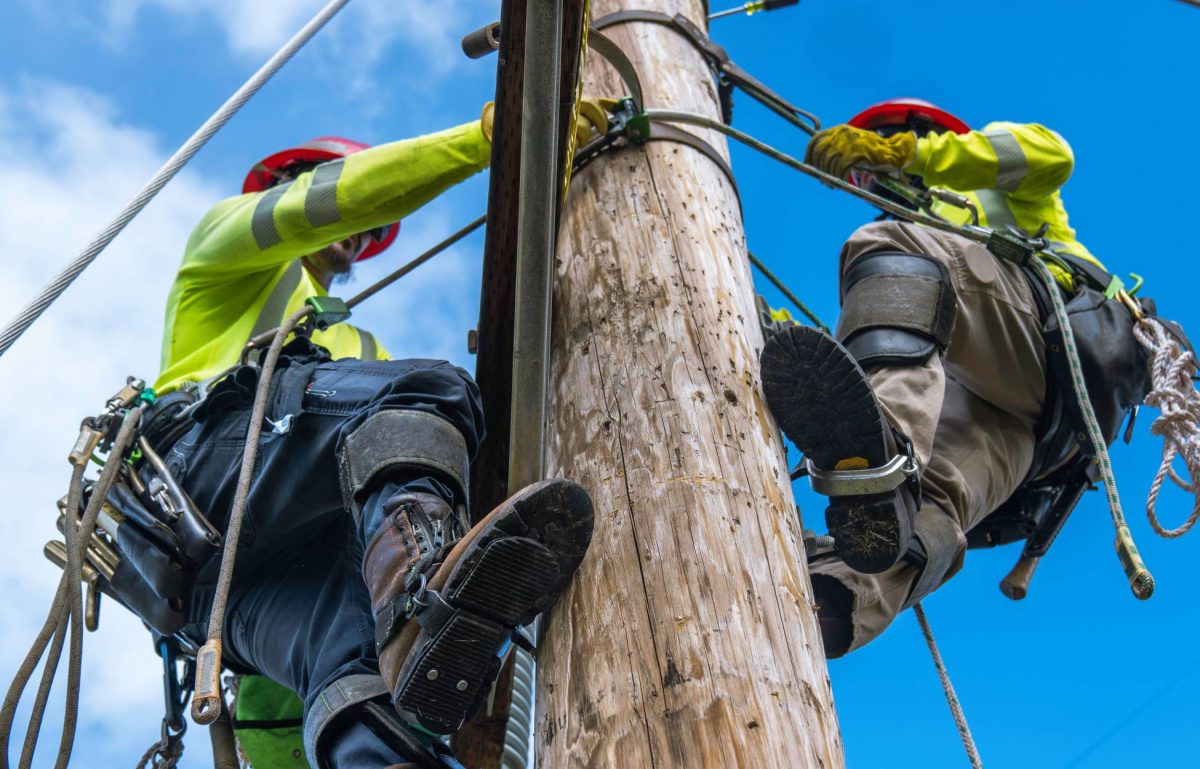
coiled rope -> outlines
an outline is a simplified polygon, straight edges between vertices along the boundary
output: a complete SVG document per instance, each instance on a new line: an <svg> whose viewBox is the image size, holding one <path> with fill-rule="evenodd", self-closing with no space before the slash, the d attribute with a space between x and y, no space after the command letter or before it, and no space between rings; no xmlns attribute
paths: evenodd
<svg viewBox="0 0 1200 769"><path fill-rule="evenodd" d="M83 517L75 519L82 497L83 478L89 454L75 462L68 499L68 513L64 533L66 548L66 564L47 619L19 668L0 707L0 769L9 769L8 745L20 699L47 647L50 651L43 672L18 766L22 769L30 769L47 701L61 655L68 625L71 631L68 661L68 676L63 728L54 769L65 769L71 757L77 720L82 658L83 626L83 600L81 584L85 548L90 540L107 493L124 463L123 459L146 407L142 405L127 411L109 452L109 457L91 493Z"/></svg>
<svg viewBox="0 0 1200 769"><path fill-rule="evenodd" d="M0 333L0 357L5 353L28 328L94 260L125 227L240 108L330 20L350 0L332 0L280 49L217 110L160 168L108 226L101 230L76 258L65 267Z"/></svg>
<svg viewBox="0 0 1200 769"><path fill-rule="evenodd" d="M1140 319L1134 328L1134 336L1150 355L1151 390L1144 400L1162 412L1149 427L1151 432L1164 440L1161 463L1148 493L1146 505L1148 519L1155 532L1166 538L1180 537L1190 531L1200 517L1200 449L1200 396L1193 381L1198 368L1194 353L1184 349L1179 339L1158 319L1148 316ZM1183 490L1193 494L1195 498L1191 514L1182 525L1173 529L1165 529L1159 521L1156 508L1159 494L1167 477ZM1177 456L1182 458L1189 479L1181 478L1172 466Z"/></svg>

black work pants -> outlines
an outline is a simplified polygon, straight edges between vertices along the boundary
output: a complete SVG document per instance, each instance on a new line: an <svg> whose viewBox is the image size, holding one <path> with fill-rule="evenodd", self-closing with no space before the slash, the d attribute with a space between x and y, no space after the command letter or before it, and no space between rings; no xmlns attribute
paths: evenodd
<svg viewBox="0 0 1200 769"><path fill-rule="evenodd" d="M363 547L382 521L381 502L398 489L437 493L453 505L463 501L457 485L422 471L390 476L368 491L357 523L346 508L338 470L338 453L343 439L372 414L389 409L417 410L442 418L461 431L471 457L484 434L478 389L465 371L444 362L421 360L387 361L329 360L301 355L283 358L274 376L246 511L225 620L225 664L236 671L260 673L294 690L304 700L306 717L323 689L346 676L378 674L370 600L361 573ZM216 386L197 414L198 423L169 450L167 463L201 510L224 530L235 491L258 371L243 367ZM324 760L334 766L399 763L400 758L366 729L352 727L328 750ZM203 639L220 559L215 558L200 572L187 637Z"/></svg>

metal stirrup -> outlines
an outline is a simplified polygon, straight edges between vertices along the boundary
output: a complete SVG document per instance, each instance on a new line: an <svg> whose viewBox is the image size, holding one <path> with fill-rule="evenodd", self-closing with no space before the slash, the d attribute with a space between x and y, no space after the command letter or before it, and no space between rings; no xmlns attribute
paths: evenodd
<svg viewBox="0 0 1200 769"><path fill-rule="evenodd" d="M873 495L892 491L908 480L918 475L918 465L914 455L902 453L897 455L884 465L880 467L846 470L837 470L825 471L816 467L809 458L805 458L805 465L812 489L819 494L832 497Z"/></svg>

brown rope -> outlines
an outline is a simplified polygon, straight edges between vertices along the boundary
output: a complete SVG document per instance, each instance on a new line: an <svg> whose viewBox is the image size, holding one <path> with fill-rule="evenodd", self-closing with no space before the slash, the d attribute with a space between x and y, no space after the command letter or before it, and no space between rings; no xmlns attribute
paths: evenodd
<svg viewBox="0 0 1200 769"><path fill-rule="evenodd" d="M266 404L273 374L285 341L298 324L312 312L312 307L305 305L290 316L277 330L270 347L261 364L259 379L248 427L239 478L226 530L218 579L210 614L207 641L197 654L196 678L191 710L192 718L196 723L206 725L213 723L220 715L223 707L223 698L220 684L223 626L226 606L233 576L234 565L250 484L258 454L258 445L266 410Z"/></svg>

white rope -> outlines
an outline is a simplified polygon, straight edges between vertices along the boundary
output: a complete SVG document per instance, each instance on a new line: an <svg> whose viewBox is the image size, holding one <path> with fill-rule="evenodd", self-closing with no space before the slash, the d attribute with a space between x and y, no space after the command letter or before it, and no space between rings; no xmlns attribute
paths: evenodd
<svg viewBox="0 0 1200 769"><path fill-rule="evenodd" d="M66 289L149 202L237 111L339 11L348 4L349 0L332 0L278 51L248 80L172 155L108 226L98 233L89 245L8 324L0 335L0 355L7 351L24 332Z"/></svg>
<svg viewBox="0 0 1200 769"><path fill-rule="evenodd" d="M938 648L923 608L918 602L913 608L929 649L963 745L973 769L983 769L983 765L964 713Z"/></svg>
<svg viewBox="0 0 1200 769"><path fill-rule="evenodd" d="M1193 384L1198 365L1193 353L1184 349L1179 340L1157 318L1143 317L1135 326L1134 335L1150 356L1151 389L1144 402L1159 409L1161 413L1150 426L1151 433L1164 439L1161 463L1147 497L1146 508L1150 523L1155 532L1164 537L1175 538L1187 533L1200 518L1200 485L1195 482L1200 476L1200 395ZM1182 525L1174 529L1165 529L1157 517L1156 504L1162 485L1167 478L1195 496L1192 513ZM1177 456L1181 457L1186 468L1188 480L1181 478L1171 465Z"/></svg>

